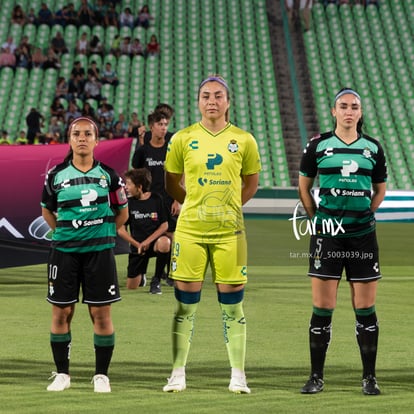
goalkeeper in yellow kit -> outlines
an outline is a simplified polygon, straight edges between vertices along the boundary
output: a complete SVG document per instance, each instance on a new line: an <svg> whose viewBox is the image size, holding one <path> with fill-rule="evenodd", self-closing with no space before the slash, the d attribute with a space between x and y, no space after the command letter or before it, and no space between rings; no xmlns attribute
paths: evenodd
<svg viewBox="0 0 414 414"><path fill-rule="evenodd" d="M224 327L224 337L232 370L229 391L237 393L250 393L245 377L246 323L243 310L244 285L247 281L247 250L242 205L252 198L257 190L261 166L257 143L251 134L236 127L229 122L230 95L226 81L221 76L213 75L202 81L198 93L198 104L202 120L176 133L170 142L165 163L167 192L176 200L183 204L178 220L172 249L171 268L171 278L175 280L175 295L177 302L172 331L173 344L173 370L163 390L167 392L183 391L186 387L185 371L195 316L207 267L211 268L213 280L216 286Z"/></svg>

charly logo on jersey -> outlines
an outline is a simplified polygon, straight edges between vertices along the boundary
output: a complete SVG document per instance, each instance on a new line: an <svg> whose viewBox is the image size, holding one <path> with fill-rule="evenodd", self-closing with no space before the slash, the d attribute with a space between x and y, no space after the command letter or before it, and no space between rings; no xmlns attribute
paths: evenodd
<svg viewBox="0 0 414 414"><path fill-rule="evenodd" d="M334 148L326 148L324 152L324 155L327 156L332 156L334 154L333 149Z"/></svg>
<svg viewBox="0 0 414 414"><path fill-rule="evenodd" d="M70 179L66 179L64 180L60 183L60 187L63 188L69 188L71 186L70 181Z"/></svg>
<svg viewBox="0 0 414 414"><path fill-rule="evenodd" d="M229 144L228 147L228 149L230 153L234 153L238 152L239 148L236 140L234 139L232 139Z"/></svg>
<svg viewBox="0 0 414 414"><path fill-rule="evenodd" d="M87 227L91 226L100 225L104 223L104 222L103 218L97 218L99 219L87 220L82 220L76 219L72 220L72 226L76 229L83 227Z"/></svg>
<svg viewBox="0 0 414 414"><path fill-rule="evenodd" d="M195 150L199 149L199 142L198 140L194 140L192 141L188 144L191 149Z"/></svg>

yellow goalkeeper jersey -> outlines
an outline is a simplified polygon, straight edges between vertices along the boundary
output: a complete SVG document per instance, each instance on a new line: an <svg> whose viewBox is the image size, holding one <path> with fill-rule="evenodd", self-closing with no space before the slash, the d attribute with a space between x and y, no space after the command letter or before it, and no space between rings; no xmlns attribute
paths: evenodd
<svg viewBox="0 0 414 414"><path fill-rule="evenodd" d="M214 135L200 123L196 123L176 133L172 138L169 144L164 168L168 172L185 175L186 197L178 219L176 232L201 241L216 242L238 234L244 231L241 197L242 181L241 175L250 175L258 173L261 168L260 158L256 141L251 134L229 123L224 129Z"/></svg>

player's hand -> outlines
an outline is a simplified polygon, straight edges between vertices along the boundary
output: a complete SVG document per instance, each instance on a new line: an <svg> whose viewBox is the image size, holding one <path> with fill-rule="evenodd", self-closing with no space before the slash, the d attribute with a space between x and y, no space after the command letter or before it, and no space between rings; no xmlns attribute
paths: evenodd
<svg viewBox="0 0 414 414"><path fill-rule="evenodd" d="M174 216L178 216L180 212L181 208L181 204L178 201L174 200L171 207L171 214Z"/></svg>

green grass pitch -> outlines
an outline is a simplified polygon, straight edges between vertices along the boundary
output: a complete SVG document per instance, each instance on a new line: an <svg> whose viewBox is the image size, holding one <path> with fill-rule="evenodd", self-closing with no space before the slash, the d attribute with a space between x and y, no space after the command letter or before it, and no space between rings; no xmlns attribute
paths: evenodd
<svg viewBox="0 0 414 414"><path fill-rule="evenodd" d="M94 363L92 326L85 305L78 304L72 326L73 339L71 357L72 388L60 393L47 393L48 377L54 368L49 344L50 306L45 300L47 286L45 265L0 269L0 413L7 413L199 413L340 413L356 411L382 413L412 413L412 386L414 379L414 339L413 330L414 255L412 251L412 223L379 223L378 230L383 278L378 288L377 311L380 322L380 334L377 375L382 394L377 397L363 396L360 389L361 364L354 334L354 317L347 283L342 281L338 294L338 306L334 313L332 342L327 357L325 373L325 390L319 395L301 395L299 391L309 373L307 331L311 308L310 283L306 273L308 235L296 241L292 231L292 223L287 220L248 219L247 224L249 247L249 282L246 288L245 303L248 337L246 371L252 395L234 395L227 391L230 371L223 339L220 313L212 281L207 277L198 311L193 342L187 368L187 389L184 393L166 394L161 391L171 370L170 328L174 305L173 289L163 285L163 295L148 295L148 288L131 292L125 289L126 255L117 256L118 268L123 300L113 306L113 317L116 330L116 346L109 374L112 387L112 394L95 394L91 385Z"/></svg>

